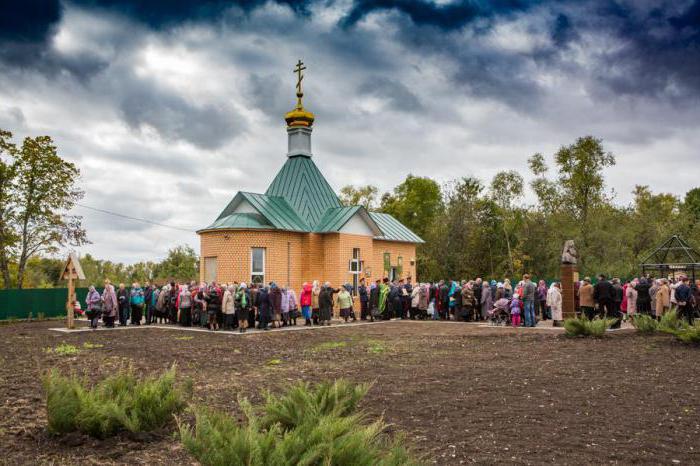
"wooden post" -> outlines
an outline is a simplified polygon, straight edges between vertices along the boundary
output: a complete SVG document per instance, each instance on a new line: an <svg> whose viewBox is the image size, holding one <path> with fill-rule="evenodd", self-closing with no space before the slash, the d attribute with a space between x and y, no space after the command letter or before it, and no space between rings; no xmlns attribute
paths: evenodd
<svg viewBox="0 0 700 466"><path fill-rule="evenodd" d="M67 329L74 329L74 308L73 303L75 299L75 288L73 278L74 271L72 268L69 272L68 283L68 294L66 306L67 316Z"/></svg>
<svg viewBox="0 0 700 466"><path fill-rule="evenodd" d="M74 329L74 310L73 303L76 299L75 288L75 280L86 279L78 258L75 253L71 253L65 266L61 278L67 280L68 280L68 293L66 307L67 318L66 323L68 329Z"/></svg>
<svg viewBox="0 0 700 466"><path fill-rule="evenodd" d="M575 264L566 263L561 265L560 272L560 279L562 295L562 315L563 319L572 318L576 316L575 311L575 283L578 278L577 268ZM554 325L559 326L563 324L560 322L555 322Z"/></svg>

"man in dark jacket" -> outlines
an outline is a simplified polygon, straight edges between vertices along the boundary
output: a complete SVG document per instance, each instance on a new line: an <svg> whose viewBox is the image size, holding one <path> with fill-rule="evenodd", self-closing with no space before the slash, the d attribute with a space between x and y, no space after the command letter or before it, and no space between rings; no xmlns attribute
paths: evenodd
<svg viewBox="0 0 700 466"><path fill-rule="evenodd" d="M399 317L401 314L402 305L401 298L401 289L397 283L393 282L390 287L387 301L389 312L388 319L395 317Z"/></svg>
<svg viewBox="0 0 700 466"><path fill-rule="evenodd" d="M481 302L482 292L482 279L479 277L477 277L474 283L472 288L474 293L475 302L476 302L478 306ZM481 320L481 314L478 310L475 314L475 320Z"/></svg>
<svg viewBox="0 0 700 466"><path fill-rule="evenodd" d="M692 302L693 298L688 278L684 276L681 278L681 282L676 289L675 294L675 298L678 305L678 311L681 316L685 317L690 325L693 325L694 321L694 308Z"/></svg>
<svg viewBox="0 0 700 466"><path fill-rule="evenodd" d="M615 310L614 303L616 293L612 284L607 280L605 275L601 274L598 278L598 282L594 287L594 300L598 307L598 312L605 317L617 319L617 321L612 328L619 328L620 324L620 320Z"/></svg>
<svg viewBox="0 0 700 466"><path fill-rule="evenodd" d="M148 325L152 322L153 318L153 314L155 310L152 303L154 288L148 280L144 290L144 308L145 324Z"/></svg>
<svg viewBox="0 0 700 466"><path fill-rule="evenodd" d="M449 319L449 293L450 289L448 285L443 281L440 282L439 292L440 308L439 307L440 318L443 320Z"/></svg>
<svg viewBox="0 0 700 466"><path fill-rule="evenodd" d="M319 321L319 325L325 325L330 326L332 317L333 307L333 294L340 291L331 287L329 282L327 282L321 290L319 296L319 313L320 317Z"/></svg>
<svg viewBox="0 0 700 466"><path fill-rule="evenodd" d="M263 330L269 330L268 325L271 320L272 314L272 305L267 287L263 287L258 290L256 297L256 305L258 312L259 328Z"/></svg>
<svg viewBox="0 0 700 466"><path fill-rule="evenodd" d="M361 320L366 320L368 316L369 310L369 294L367 288L365 284L365 279L361 277L360 282L358 289L358 293L360 301L361 307Z"/></svg>
<svg viewBox="0 0 700 466"><path fill-rule="evenodd" d="M369 297L368 308L369 306L369 317L373 323L375 315L379 315L379 296L380 290L381 280L377 279L375 282L375 286L370 290Z"/></svg>

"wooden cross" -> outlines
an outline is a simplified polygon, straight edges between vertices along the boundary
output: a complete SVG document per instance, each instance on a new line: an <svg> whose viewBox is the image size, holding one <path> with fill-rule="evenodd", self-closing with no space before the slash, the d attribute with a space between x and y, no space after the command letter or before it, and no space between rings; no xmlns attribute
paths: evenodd
<svg viewBox="0 0 700 466"><path fill-rule="evenodd" d="M302 73L306 68L301 60L299 60L293 72L297 74L297 82L296 86L297 92L297 96L300 97L303 95L302 88L303 73Z"/></svg>

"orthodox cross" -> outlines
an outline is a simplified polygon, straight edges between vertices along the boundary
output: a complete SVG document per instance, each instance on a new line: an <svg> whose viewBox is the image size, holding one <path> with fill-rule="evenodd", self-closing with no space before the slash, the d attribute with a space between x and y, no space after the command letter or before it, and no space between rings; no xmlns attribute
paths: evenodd
<svg viewBox="0 0 700 466"><path fill-rule="evenodd" d="M297 92L297 96L300 100L303 95L302 87L303 73L302 73L306 68L301 60L299 60L293 72L297 74L297 82L296 86Z"/></svg>

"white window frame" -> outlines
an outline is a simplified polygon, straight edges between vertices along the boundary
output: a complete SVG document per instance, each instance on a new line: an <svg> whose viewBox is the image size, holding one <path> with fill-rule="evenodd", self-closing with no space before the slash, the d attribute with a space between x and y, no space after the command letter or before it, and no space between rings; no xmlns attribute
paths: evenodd
<svg viewBox="0 0 700 466"><path fill-rule="evenodd" d="M251 247L250 258L250 270L251 284L255 283L259 283L264 285L265 281L266 267L266 247ZM262 250L262 272L256 272L253 267L254 263L254 254L255 250ZM254 279L254 277L261 277L261 281L257 282Z"/></svg>
<svg viewBox="0 0 700 466"><path fill-rule="evenodd" d="M363 262L361 259L361 248L353 248L353 258L349 262L349 272L352 276L352 284L353 288L352 293L353 296L357 296L358 292L359 284L359 277L362 272L363 266Z"/></svg>

